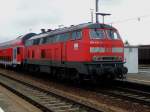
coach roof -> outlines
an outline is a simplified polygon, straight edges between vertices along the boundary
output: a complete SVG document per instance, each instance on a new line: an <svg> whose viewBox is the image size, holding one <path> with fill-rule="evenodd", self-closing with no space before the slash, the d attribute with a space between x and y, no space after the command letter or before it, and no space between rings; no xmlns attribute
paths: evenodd
<svg viewBox="0 0 150 112"><path fill-rule="evenodd" d="M112 26L104 24L90 23L83 23L85 24L80 24L75 26L73 25L69 26L71 27L66 27L53 30L49 32L41 33L37 35L36 35L29 39L30 40L39 38L46 37L54 35L68 32L78 30L80 30L84 28L111 28L116 29L112 27Z"/></svg>
<svg viewBox="0 0 150 112"><path fill-rule="evenodd" d="M27 33L29 34L22 35L13 40L12 40L6 42L0 43L0 48L3 48L12 47L16 45L21 44L26 40L30 38L35 35L37 34L34 33Z"/></svg>

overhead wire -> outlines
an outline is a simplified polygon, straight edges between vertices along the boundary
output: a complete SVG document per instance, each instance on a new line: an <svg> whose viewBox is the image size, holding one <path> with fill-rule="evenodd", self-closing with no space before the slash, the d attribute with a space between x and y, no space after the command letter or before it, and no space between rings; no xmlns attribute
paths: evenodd
<svg viewBox="0 0 150 112"><path fill-rule="evenodd" d="M141 19L145 18L149 18L150 17L150 13L149 15L138 16L133 18L130 18L122 20L114 21L109 24L115 24L122 23L130 21L132 21L136 20L140 22L141 20Z"/></svg>

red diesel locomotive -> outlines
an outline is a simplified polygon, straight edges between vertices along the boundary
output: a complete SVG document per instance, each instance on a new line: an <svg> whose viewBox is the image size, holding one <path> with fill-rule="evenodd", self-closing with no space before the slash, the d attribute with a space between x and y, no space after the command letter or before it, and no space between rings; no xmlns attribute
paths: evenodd
<svg viewBox="0 0 150 112"><path fill-rule="evenodd" d="M127 73L127 69L124 65L124 45L118 32L115 28L109 25L97 23L85 23L80 25L61 28L54 30L50 30L36 35L30 34L24 39L20 37L23 41L22 43L23 49L18 51L13 50L21 45L14 44L14 46L10 45L7 46L6 49L14 49L8 54L10 62L14 62L14 56L15 52L19 52L18 56L22 54L22 59L18 62L20 62L20 66L26 69L33 69L36 71L47 72L56 77L61 78L65 78L75 80L93 80L93 81L105 78L106 79L120 79L124 78ZM2 54L2 62L6 62L3 64L7 64L6 58L2 51L4 50L3 47L0 47L0 57ZM13 65L17 65L19 63L13 63Z"/></svg>

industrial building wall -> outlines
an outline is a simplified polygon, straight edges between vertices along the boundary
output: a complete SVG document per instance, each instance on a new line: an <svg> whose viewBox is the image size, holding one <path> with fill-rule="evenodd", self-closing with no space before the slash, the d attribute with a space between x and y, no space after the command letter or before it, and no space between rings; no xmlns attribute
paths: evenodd
<svg viewBox="0 0 150 112"><path fill-rule="evenodd" d="M150 65L150 45L142 45L144 46L139 46L138 55L139 53L138 57L139 55L139 65Z"/></svg>
<svg viewBox="0 0 150 112"><path fill-rule="evenodd" d="M125 47L124 51L126 52L124 54L126 62L125 65L128 69L128 73L138 73L138 47L133 47L128 46L126 47Z"/></svg>

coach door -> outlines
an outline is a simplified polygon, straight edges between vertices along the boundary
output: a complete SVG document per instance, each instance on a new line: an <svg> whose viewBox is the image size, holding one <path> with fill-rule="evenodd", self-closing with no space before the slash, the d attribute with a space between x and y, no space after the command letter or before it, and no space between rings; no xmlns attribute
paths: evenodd
<svg viewBox="0 0 150 112"><path fill-rule="evenodd" d="M13 50L13 64L16 64L17 62L17 47L14 47Z"/></svg>

